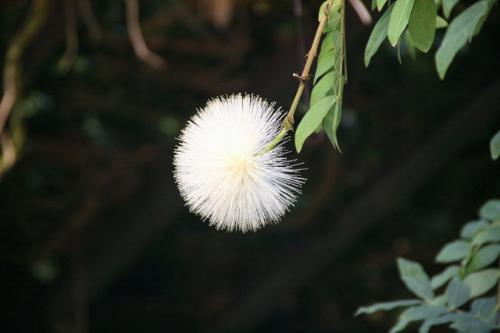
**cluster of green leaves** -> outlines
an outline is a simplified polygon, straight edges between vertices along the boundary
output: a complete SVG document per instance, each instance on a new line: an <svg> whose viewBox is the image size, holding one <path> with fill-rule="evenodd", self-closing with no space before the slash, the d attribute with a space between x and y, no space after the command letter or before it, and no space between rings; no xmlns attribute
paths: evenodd
<svg viewBox="0 0 500 333"><path fill-rule="evenodd" d="M398 308L405 308L395 326L391 328L391 333L399 332L405 329L410 322L421 321L419 333L426 333L435 325L447 324L458 332L471 333L486 333L500 328L497 318L499 307L496 297L487 295L498 284L500 276L500 269L490 267L500 257L500 200L489 200L479 211L479 219L466 224L461 231L460 238L445 245L436 257L436 262L450 265L430 279L420 264L401 258L397 260L401 279L405 284L418 298L376 304L371 306L359 308L356 314L369 314L382 310L386 311Z"/></svg>
<svg viewBox="0 0 500 333"><path fill-rule="evenodd" d="M445 245L440 251L435 259L437 263L448 264L440 273L430 278L419 263L401 258L397 260L400 276L406 287L419 298L400 300L375 304L371 306L359 308L355 315L366 314L371 314L378 311L387 311L399 308L403 308L398 321L389 332L394 333L402 331L412 322L421 322L419 332L426 333L434 326L445 324L458 332L467 333L486 333L500 329L500 269L491 267L500 258L500 200L490 200L479 209L479 219L469 222L463 226L459 238ZM500 130L490 141L490 151L492 159L497 159L500 155ZM498 295L495 297L492 291L498 284Z"/></svg>
<svg viewBox="0 0 500 333"><path fill-rule="evenodd" d="M323 32L323 38L316 66L310 100L309 108L296 129L295 138L296 151L300 152L306 139L315 132L319 132L323 129L335 148L340 150L337 137L337 131L341 117L343 89L346 81L345 60L344 8L343 1L334 1L329 13L327 23ZM325 12L326 0L320 8L318 18L320 21Z"/></svg>
<svg viewBox="0 0 500 333"><path fill-rule="evenodd" d="M410 53L414 55L416 49L427 54L434 43L436 30L441 28L446 29L443 39L435 55L436 68L441 79L443 79L457 52L479 32L492 7L498 0L479 0L461 12L448 23L452 11L457 4L459 0L396 0L392 3L388 3L383 14L374 27L367 43L364 60L367 67L372 57L378 50L383 41L387 38L392 46L398 48L398 55L402 42L406 45ZM372 8L382 11L388 0L372 0Z"/></svg>

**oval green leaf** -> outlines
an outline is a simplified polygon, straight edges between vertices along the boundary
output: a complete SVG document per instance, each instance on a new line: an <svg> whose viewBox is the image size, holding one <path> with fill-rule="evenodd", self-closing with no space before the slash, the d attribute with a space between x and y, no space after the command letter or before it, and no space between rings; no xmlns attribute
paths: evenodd
<svg viewBox="0 0 500 333"><path fill-rule="evenodd" d="M469 275L464 279L464 283L470 287L471 291L471 297L476 297L488 291L495 286L500 276L500 271L497 269L489 269L477 272L476 272Z"/></svg>
<svg viewBox="0 0 500 333"><path fill-rule="evenodd" d="M436 27L437 7L434 0L415 0L415 1L408 26L408 30L414 45L421 51L425 53L428 52L432 45L434 40Z"/></svg>
<svg viewBox="0 0 500 333"><path fill-rule="evenodd" d="M438 73L441 79L443 79L450 65L458 51L472 38L477 27L483 17L488 13L489 7L488 0L481 0L468 8L464 11L451 22L447 30L443 40L435 56L436 65Z"/></svg>
<svg viewBox="0 0 500 333"><path fill-rule="evenodd" d="M386 10L382 16L377 22L372 31L368 40L365 50L364 59L365 67L368 67L372 57L378 50L380 46L385 39L387 35L389 23L390 15L392 10L392 6Z"/></svg>
<svg viewBox="0 0 500 333"><path fill-rule="evenodd" d="M398 42L401 35L406 28L408 24L413 7L414 3L414 0L397 0L391 13L389 22L388 33L388 39L392 46L396 46Z"/></svg>
<svg viewBox="0 0 500 333"><path fill-rule="evenodd" d="M491 158L495 160L500 156L500 131L498 131L494 137L492 139L490 143L490 146Z"/></svg>
<svg viewBox="0 0 500 333"><path fill-rule="evenodd" d="M307 111L305 115L302 119L297 128L295 135L295 144L297 152L300 152L306 139L313 133L323 120L330 109L333 105L336 99L334 95L331 95L324 98L316 103Z"/></svg>

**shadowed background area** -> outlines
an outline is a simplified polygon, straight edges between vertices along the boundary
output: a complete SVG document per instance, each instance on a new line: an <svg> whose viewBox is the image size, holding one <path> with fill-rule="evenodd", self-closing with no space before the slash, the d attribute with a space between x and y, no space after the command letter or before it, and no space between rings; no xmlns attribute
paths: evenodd
<svg viewBox="0 0 500 333"><path fill-rule="evenodd" d="M395 318L393 313L357 318L352 316L359 305L411 296L399 281L394 258L402 256L423 262L432 274L441 270L432 258L440 246L457 235L462 224L474 218L480 204L499 193L498 165L489 158L488 141L500 126L499 10L495 7L481 32L457 58L444 81L437 79L432 55L418 54L415 60L403 47L401 66L395 50L385 43L366 70L363 63L363 50L372 27L364 25L349 5L346 14L348 80L339 137L342 153L336 152L322 133L308 141L301 155L290 154L304 164L307 182L297 204L280 223L249 234L219 232L207 226L184 207L172 178L172 157L176 137L185 123L210 97L238 92L256 93L287 110L298 83L291 75L301 70L314 30L320 1L177 0L117 1L60 0L45 9L46 19L23 50L17 100L7 125L15 144L22 142L13 168L2 176L0 186L0 331L5 332L251 332L386 332ZM9 45L27 23L33 6L32 1L0 1L0 58L6 63Z"/></svg>

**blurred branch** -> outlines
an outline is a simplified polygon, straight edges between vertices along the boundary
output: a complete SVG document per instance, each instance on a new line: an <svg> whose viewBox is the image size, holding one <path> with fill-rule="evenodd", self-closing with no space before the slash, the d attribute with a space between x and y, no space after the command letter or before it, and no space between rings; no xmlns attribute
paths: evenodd
<svg viewBox="0 0 500 333"><path fill-rule="evenodd" d="M283 296L302 288L307 282L322 271L339 255L342 250L352 245L380 220L386 218L398 207L434 176L453 157L461 152L483 134L485 125L499 118L500 114L496 111L500 106L500 99L497 93L500 88L500 82L495 82L478 94L468 107L457 113L455 117L447 121L425 145L419 145L400 166L387 176L382 178L350 205L329 229L298 248L289 255L290 259L283 263L267 276L260 284L251 288L252 292L238 304L233 305L224 317L211 329L216 332L229 331L252 331L271 315Z"/></svg>
<svg viewBox="0 0 500 333"><path fill-rule="evenodd" d="M349 0L349 2L357 14L362 23L366 25L370 25L372 22L372 18L370 13L367 9L363 2L360 0Z"/></svg>
<svg viewBox="0 0 500 333"><path fill-rule="evenodd" d="M166 63L164 59L149 49L144 39L141 29L140 25L139 12L139 7L138 0L125 0L127 14L126 17L128 34L136 55L138 58L152 67L158 70L162 70L166 68Z"/></svg>
<svg viewBox="0 0 500 333"><path fill-rule="evenodd" d="M84 24L88 30L91 40L95 42L102 39L102 32L92 8L91 4L89 0L77 0L76 3Z"/></svg>
<svg viewBox="0 0 500 333"><path fill-rule="evenodd" d="M16 159L16 154L17 156L16 150L10 137L7 133L0 134L0 144L2 153L0 163L0 176L9 170L10 170L15 163Z"/></svg>
<svg viewBox="0 0 500 333"><path fill-rule="evenodd" d="M35 0L33 7L24 27L16 35L10 44L6 52L3 77L3 84L4 92L0 104L0 131L2 150L0 169L0 176L4 173L14 164L16 155L14 146L13 146L8 134L4 132L7 120L19 96L22 86L22 64L21 62L24 51L46 20L50 2L49 0Z"/></svg>
<svg viewBox="0 0 500 333"><path fill-rule="evenodd" d="M65 38L66 46L66 50L62 57L58 63L58 70L62 73L66 73L70 70L73 65L77 55L78 51L78 45L77 18L75 5L74 0L64 0Z"/></svg>

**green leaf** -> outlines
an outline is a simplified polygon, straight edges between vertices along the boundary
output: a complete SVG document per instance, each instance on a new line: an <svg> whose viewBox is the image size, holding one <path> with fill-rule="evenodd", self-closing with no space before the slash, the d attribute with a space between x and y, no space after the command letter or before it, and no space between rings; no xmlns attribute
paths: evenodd
<svg viewBox="0 0 500 333"><path fill-rule="evenodd" d="M483 219L495 220L500 219L500 200L496 199L494 199L487 202L480 208L479 213L480 217L485 218Z"/></svg>
<svg viewBox="0 0 500 333"><path fill-rule="evenodd" d="M491 11L491 10L493 6L498 0L486 0L487 2L487 7L488 7L485 14L483 16L479 21L475 28L474 35L472 36L478 35L480 31L485 22L487 17Z"/></svg>
<svg viewBox="0 0 500 333"><path fill-rule="evenodd" d="M444 314L443 316L430 319L426 319L420 327L419 329L419 333L427 333L429 332L431 327L437 325L441 325L447 323L448 323L454 320L456 316L456 314L450 313L448 314Z"/></svg>
<svg viewBox="0 0 500 333"><path fill-rule="evenodd" d="M477 317L489 323L494 323L496 315L496 297L490 297L486 298L480 298L473 301L471 305L471 313Z"/></svg>
<svg viewBox="0 0 500 333"><path fill-rule="evenodd" d="M496 244L492 244L484 247L474 254L466 269L470 272L472 272L486 267L493 263L498 257L500 254L500 245Z"/></svg>
<svg viewBox="0 0 500 333"><path fill-rule="evenodd" d="M437 296L431 300L427 301L427 304L434 306L445 306L446 304L446 298L444 294L442 295Z"/></svg>
<svg viewBox="0 0 500 333"><path fill-rule="evenodd" d="M385 39L388 31L389 21L391 13L393 6L390 6L384 13L380 19L376 23L371 33L366 46L365 51L364 57L365 67L368 67L370 61L373 56L378 50L380 46Z"/></svg>
<svg viewBox="0 0 500 333"><path fill-rule="evenodd" d="M463 282L456 276L450 283L447 288L445 293L448 305L454 309L458 308L464 304L470 299L471 293L469 286Z"/></svg>
<svg viewBox="0 0 500 333"><path fill-rule="evenodd" d="M436 325L440 325L448 323L452 323L451 326L454 327L460 327L459 332L462 333L487 333L481 329L483 329L490 326L479 321L470 314L468 313L460 312L458 313L447 313L442 316L433 318L425 321L421 326L418 333L428 333L431 327Z"/></svg>
<svg viewBox="0 0 500 333"><path fill-rule="evenodd" d="M476 318L469 313L460 313L458 317L454 320L450 327L460 332L475 333L489 333L494 327L494 325L489 324Z"/></svg>
<svg viewBox="0 0 500 333"><path fill-rule="evenodd" d="M339 60L341 44L343 43L343 38L339 31L335 31L327 34L324 38L322 44L321 51L318 57L314 79L314 85L322 75L333 69L335 63Z"/></svg>
<svg viewBox="0 0 500 333"><path fill-rule="evenodd" d="M449 66L453 60L458 51L472 38L477 26L481 20L487 13L489 9L489 5L488 0L481 0L468 8L464 11L452 21L447 30L443 40L435 56L437 70L441 79L443 79Z"/></svg>
<svg viewBox="0 0 500 333"><path fill-rule="evenodd" d="M407 27L414 3L414 0L397 0L394 6L390 16L388 31L388 39L392 46L396 46L401 35L405 29Z"/></svg>
<svg viewBox="0 0 500 333"><path fill-rule="evenodd" d="M311 93L310 103L310 107L312 107L318 102L326 96L333 94L334 80L335 72L330 72L320 79L318 83L315 84Z"/></svg>
<svg viewBox="0 0 500 333"><path fill-rule="evenodd" d="M459 266L453 265L454 266L450 266L435 276L431 279L431 285L434 290L441 287L442 286L447 282L454 276L458 274L459 270Z"/></svg>
<svg viewBox="0 0 500 333"><path fill-rule="evenodd" d="M324 125L323 125L325 132L335 149L340 150L340 149L337 137L337 130L340 123L341 113L341 105L338 100L334 104L334 105L329 111L324 120Z"/></svg>
<svg viewBox="0 0 500 333"><path fill-rule="evenodd" d="M325 14L325 10L328 3L328 1L324 1L321 5L318 11L318 22L320 22Z"/></svg>
<svg viewBox="0 0 500 333"><path fill-rule="evenodd" d="M356 316L360 315L361 314L371 314L375 312L382 311L387 311L400 307L410 306L420 304L422 303L422 301L415 299L410 299L408 300L402 300L390 302L379 303L366 307L360 307L357 311L355 315Z"/></svg>
<svg viewBox="0 0 500 333"><path fill-rule="evenodd" d="M476 220L468 223L462 228L461 235L462 238L471 239L480 231L485 229L489 227L489 224L484 220Z"/></svg>
<svg viewBox="0 0 500 333"><path fill-rule="evenodd" d="M436 262L441 263L446 263L460 260L466 257L470 253L471 247L470 242L462 240L458 240L453 242L446 244L442 250L438 254L436 258Z"/></svg>
<svg viewBox="0 0 500 333"><path fill-rule="evenodd" d="M449 310L443 307L438 306L420 305L422 306L412 307L404 311L400 316L398 321L395 326L391 327L390 333L396 333L401 331L405 329L408 324L414 321L426 319L431 319L436 318L440 316L449 312Z"/></svg>
<svg viewBox="0 0 500 333"><path fill-rule="evenodd" d="M498 131L495 135L490 142L490 147L491 157L494 161L495 160L500 156L500 131Z"/></svg>
<svg viewBox="0 0 500 333"><path fill-rule="evenodd" d="M477 272L476 272L469 275L464 279L464 283L470 287L471 291L471 297L475 298L476 297L490 290L494 286L495 286L500 276L500 270L496 269L489 269Z"/></svg>
<svg viewBox="0 0 500 333"><path fill-rule="evenodd" d="M492 227L485 229L478 233L476 237L473 239L472 243L475 245L480 245L491 242L496 242L500 241L500 226L492 226Z"/></svg>
<svg viewBox="0 0 500 333"><path fill-rule="evenodd" d="M404 36L405 34L405 39L407 50L407 51L414 60L416 58L416 54L415 45L411 38L411 37L408 30L406 30Z"/></svg>
<svg viewBox="0 0 500 333"><path fill-rule="evenodd" d="M320 77L329 71L334 67L334 60L335 54L334 50L330 50L326 52L321 52L319 58L318 56L316 71L314 80L314 84L317 84L316 83Z"/></svg>
<svg viewBox="0 0 500 333"><path fill-rule="evenodd" d="M401 278L408 288L416 295L427 300L433 299L434 295L433 290L428 276L419 263L418 263L401 258L398 258L398 266Z"/></svg>
<svg viewBox="0 0 500 333"><path fill-rule="evenodd" d="M300 152L305 141L316 129L321 123L323 119L326 115L332 106L336 99L335 96L327 96L313 105L305 115L298 126L295 135L295 144L297 152Z"/></svg>
<svg viewBox="0 0 500 333"><path fill-rule="evenodd" d="M411 12L410 20L408 26L408 30L412 41L415 46L424 53L429 51L433 43L435 35L437 11L437 7L434 0L415 0L413 8Z"/></svg>
<svg viewBox="0 0 500 333"><path fill-rule="evenodd" d="M329 15L327 23L324 29L323 33L328 33L332 31L340 31L341 15L339 11L332 10Z"/></svg>
<svg viewBox="0 0 500 333"><path fill-rule="evenodd" d="M460 0L442 0L442 2L443 12L446 18L449 18L451 12L454 7L458 2Z"/></svg>
<svg viewBox="0 0 500 333"><path fill-rule="evenodd" d="M436 16L436 29L444 28L448 26L448 22L443 18L439 16Z"/></svg>
<svg viewBox="0 0 500 333"><path fill-rule="evenodd" d="M376 6L378 11L380 12L384 6L387 1L388 0L376 0Z"/></svg>

